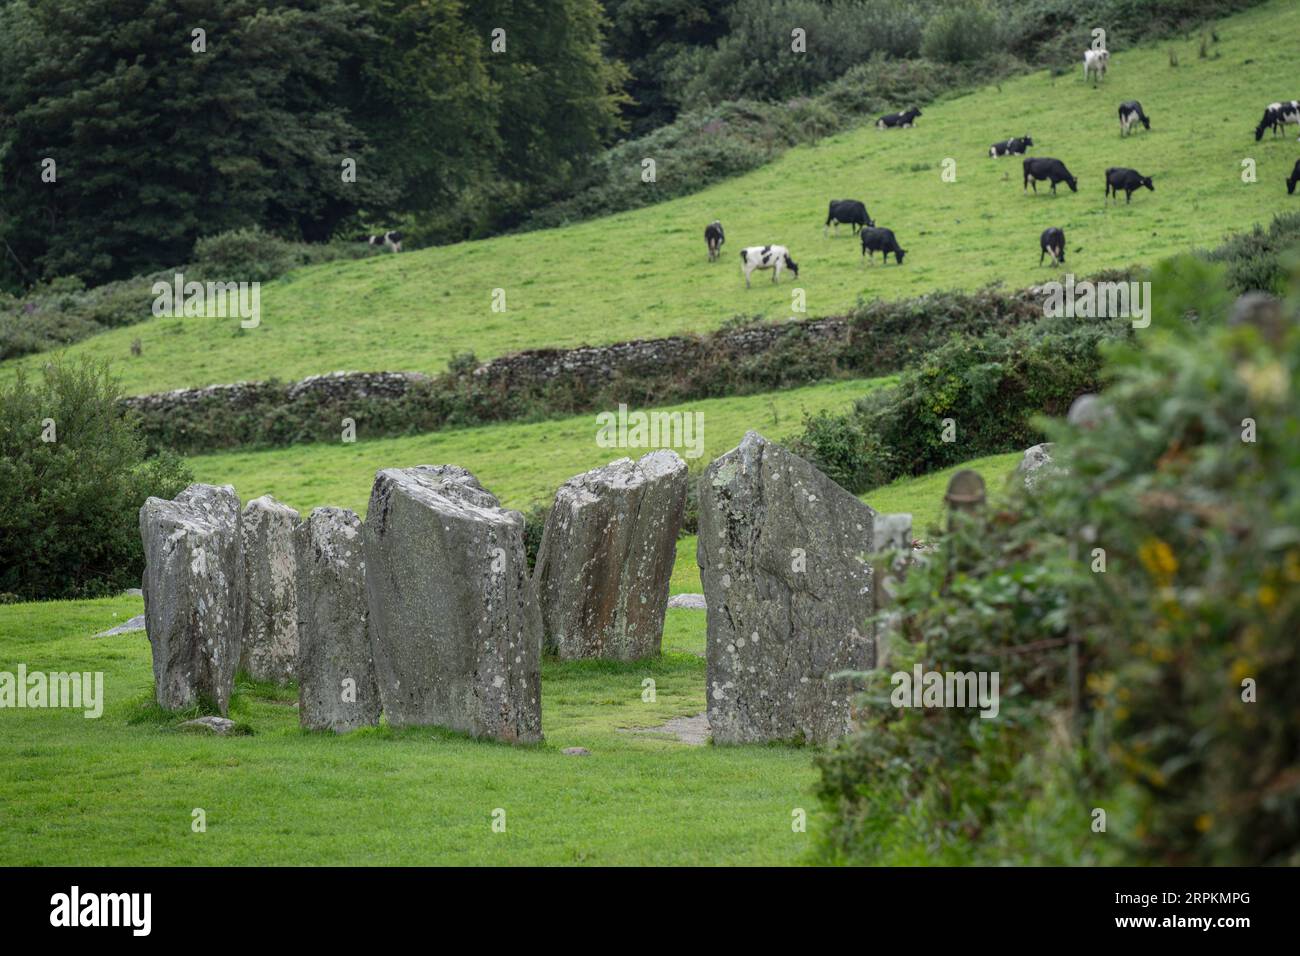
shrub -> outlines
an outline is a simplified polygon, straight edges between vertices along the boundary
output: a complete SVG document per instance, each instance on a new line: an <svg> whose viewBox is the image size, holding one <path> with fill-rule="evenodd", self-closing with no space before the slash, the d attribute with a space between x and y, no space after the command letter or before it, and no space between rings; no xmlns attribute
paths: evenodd
<svg viewBox="0 0 1300 956"><path fill-rule="evenodd" d="M972 62L998 53L1002 44L996 15L983 4L963 2L936 13L926 24L921 43L921 53L928 59L945 63Z"/></svg>
<svg viewBox="0 0 1300 956"><path fill-rule="evenodd" d="M77 364L54 362L45 367L40 385L30 382L21 368L12 382L0 388L0 570L0 592L12 592L25 600L95 596L139 585L144 554L138 528L138 510L148 496L172 497L186 485L190 475L181 461L170 452L146 460L143 441L117 401L117 390L104 365L83 360Z"/></svg>

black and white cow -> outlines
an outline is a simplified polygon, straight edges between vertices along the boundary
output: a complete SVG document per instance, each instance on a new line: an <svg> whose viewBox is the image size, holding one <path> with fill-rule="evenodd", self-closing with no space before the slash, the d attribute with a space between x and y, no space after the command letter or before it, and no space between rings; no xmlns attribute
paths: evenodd
<svg viewBox="0 0 1300 956"><path fill-rule="evenodd" d="M1024 154L1027 148L1034 145L1032 138L1027 135L1023 137L1009 139L993 144L989 150L989 158L996 158L1013 154Z"/></svg>
<svg viewBox="0 0 1300 956"><path fill-rule="evenodd" d="M878 251L882 252L882 262L887 263L887 257L892 252L895 256L897 265L902 264L906 251L898 245L895 235L890 229L869 227L862 229L861 234L862 256L868 256L874 261L874 252Z"/></svg>
<svg viewBox="0 0 1300 956"><path fill-rule="evenodd" d="M895 128L905 127L909 128L913 126L915 119L922 115L922 111L918 108L914 107L906 111L885 115L879 118L876 124L878 129Z"/></svg>
<svg viewBox="0 0 1300 956"><path fill-rule="evenodd" d="M1151 177L1144 177L1134 169L1119 167L1113 167L1106 170L1106 197L1113 195L1117 202L1119 191L1123 190L1126 194L1126 204L1131 201L1132 192L1144 187L1154 192L1154 185Z"/></svg>
<svg viewBox="0 0 1300 956"><path fill-rule="evenodd" d="M784 268L788 268L797 279L799 273L798 266L791 257L786 247L778 245L748 247L741 250L742 270L747 289L750 287L750 277L753 271L773 269L773 282L777 283Z"/></svg>
<svg viewBox="0 0 1300 956"><path fill-rule="evenodd" d="M1109 52L1103 49L1099 50L1090 49L1085 51L1083 65L1085 83L1092 73L1095 77L1095 82L1104 79L1109 61Z"/></svg>
<svg viewBox="0 0 1300 956"><path fill-rule="evenodd" d="M708 250L708 256L710 263L719 259L721 245L726 241L721 221L715 220L706 227L704 234Z"/></svg>
<svg viewBox="0 0 1300 956"><path fill-rule="evenodd" d="M1297 160L1296 164L1290 176L1287 180L1287 188L1288 194L1294 194L1297 183L1300 183L1300 160Z"/></svg>
<svg viewBox="0 0 1300 956"><path fill-rule="evenodd" d="M1121 136L1127 136L1139 121L1146 130L1150 130L1150 121L1143 111L1141 105L1138 101L1125 101L1119 105L1118 113L1121 129Z"/></svg>
<svg viewBox="0 0 1300 956"><path fill-rule="evenodd" d="M1063 230L1058 227L1051 227L1043 231L1040 237L1040 267L1042 264L1044 255L1051 255L1053 264L1064 264L1065 246L1065 236Z"/></svg>
<svg viewBox="0 0 1300 956"><path fill-rule="evenodd" d="M357 237L358 241L364 241L373 246L384 246L394 253L402 252L401 243L404 235L397 231L388 231L381 235L364 235Z"/></svg>
<svg viewBox="0 0 1300 956"><path fill-rule="evenodd" d="M824 236L833 222L837 233L839 223L852 225L854 235L862 227L875 225L863 203L856 200L830 200L828 214L824 228Z"/></svg>
<svg viewBox="0 0 1300 956"><path fill-rule="evenodd" d="M1027 190L1032 183L1036 194L1036 181L1050 180L1052 192L1055 196L1058 183L1066 181L1072 192L1077 192L1077 179L1071 175L1063 163L1059 159L1044 157L1034 157L1023 160L1024 184L1023 188Z"/></svg>
<svg viewBox="0 0 1300 956"><path fill-rule="evenodd" d="M1267 107L1264 115L1255 132L1255 138L1257 142L1262 139L1265 129L1271 129L1275 135L1283 130L1284 125L1288 123L1300 125L1300 101L1293 100L1272 103Z"/></svg>

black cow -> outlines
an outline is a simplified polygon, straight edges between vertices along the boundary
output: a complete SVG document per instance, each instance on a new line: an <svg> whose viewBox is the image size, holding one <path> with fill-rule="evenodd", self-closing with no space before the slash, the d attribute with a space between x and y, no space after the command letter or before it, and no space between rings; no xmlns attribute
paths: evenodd
<svg viewBox="0 0 1300 956"><path fill-rule="evenodd" d="M898 265L902 264L906 251L899 246L893 232L886 228L867 227L861 230L862 255L874 258L874 251L882 251L882 262L887 262L888 253L894 253Z"/></svg>
<svg viewBox="0 0 1300 956"><path fill-rule="evenodd" d="M1121 135L1125 137L1136 123L1140 122L1146 130L1150 130L1150 121L1143 111L1141 105L1138 101L1125 101L1119 106L1118 113L1121 129Z"/></svg>
<svg viewBox="0 0 1300 956"><path fill-rule="evenodd" d="M1126 204L1131 201L1131 193L1143 187L1154 191L1152 178L1143 176L1134 169L1120 167L1114 167L1106 169L1106 197L1113 195L1117 202L1119 190L1126 191Z"/></svg>
<svg viewBox="0 0 1300 956"><path fill-rule="evenodd" d="M1072 192L1077 192L1077 179L1071 175L1063 163L1059 159L1042 157L1027 158L1023 161L1024 181L1024 188L1028 189L1032 182L1035 194L1037 181L1050 179L1052 192L1055 196L1057 184L1063 181L1067 183Z"/></svg>
<svg viewBox="0 0 1300 956"><path fill-rule="evenodd" d="M1300 182L1300 160L1298 160L1290 176L1287 180L1287 188L1288 194L1294 194L1297 183Z"/></svg>
<svg viewBox="0 0 1300 956"><path fill-rule="evenodd" d="M912 127L916 118L923 114L919 108L914 107L904 112L888 114L879 118L875 126L880 129L906 127Z"/></svg>
<svg viewBox="0 0 1300 956"><path fill-rule="evenodd" d="M1255 138L1257 142L1262 139L1265 129L1271 129L1275 135L1282 131L1283 126L1287 123L1292 123L1300 125L1300 101L1292 100L1272 103L1267 107L1263 117L1255 132Z"/></svg>
<svg viewBox="0 0 1300 956"><path fill-rule="evenodd" d="M1013 154L1025 154L1026 148L1034 145L1032 138L1027 135L1020 138L1013 138L993 144L989 150L990 159Z"/></svg>
<svg viewBox="0 0 1300 956"><path fill-rule="evenodd" d="M1052 257L1053 264L1064 264L1065 244L1065 236L1063 230L1058 227L1051 227L1043 231L1040 237L1040 267L1042 264L1044 255L1049 253Z"/></svg>
<svg viewBox="0 0 1300 956"><path fill-rule="evenodd" d="M710 262L718 260L721 245L726 241L721 221L715 220L706 227L704 235L708 249L708 257Z"/></svg>
<svg viewBox="0 0 1300 956"><path fill-rule="evenodd" d="M863 226L875 226L874 222L870 217L864 204L856 200L831 200L829 206L828 215L824 229L824 235L833 222L837 232L839 223L851 224L855 235Z"/></svg>

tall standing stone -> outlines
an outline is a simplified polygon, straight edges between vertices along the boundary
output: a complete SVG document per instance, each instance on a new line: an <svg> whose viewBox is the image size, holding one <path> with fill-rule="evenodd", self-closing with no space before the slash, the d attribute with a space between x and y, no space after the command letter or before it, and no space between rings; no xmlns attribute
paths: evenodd
<svg viewBox="0 0 1300 956"><path fill-rule="evenodd" d="M254 679L283 684L295 680L298 654L297 578L294 533L300 522L298 512L267 495L249 501L242 512L241 523L245 574L243 628L240 668Z"/></svg>
<svg viewBox="0 0 1300 956"><path fill-rule="evenodd" d="M353 511L332 507L315 509L295 532L297 575L297 631L300 643L299 672L300 725L307 729L341 732L378 724L381 708L369 633L361 521Z"/></svg>
<svg viewBox="0 0 1300 956"><path fill-rule="evenodd" d="M147 635L151 642L156 700L167 710L182 710L198 705L216 706L220 714L226 715L240 653L244 583L239 498L232 487L192 484L171 501L150 497L140 509L139 521L145 559L142 587Z"/></svg>
<svg viewBox="0 0 1300 956"><path fill-rule="evenodd" d="M825 743L849 731L854 682L832 676L843 671L865 671L875 664L874 636L868 622L873 612L873 570L870 563L875 512L808 463L751 431L737 447L713 462L700 480L698 559L707 605L707 708L714 742L731 743L794 740Z"/></svg>
<svg viewBox="0 0 1300 956"><path fill-rule="evenodd" d="M660 449L635 462L628 457L569 479L558 491L544 529L533 578L540 606L546 647L565 659L588 658L631 660L659 655L676 546L686 501L687 466L674 451Z"/></svg>
<svg viewBox="0 0 1300 956"><path fill-rule="evenodd" d="M464 468L448 465L381 470L376 476L363 533L370 629L377 677L384 710L391 725L437 725L472 734L520 742L541 740L540 676L541 618L528 576L521 514L505 508Z"/></svg>

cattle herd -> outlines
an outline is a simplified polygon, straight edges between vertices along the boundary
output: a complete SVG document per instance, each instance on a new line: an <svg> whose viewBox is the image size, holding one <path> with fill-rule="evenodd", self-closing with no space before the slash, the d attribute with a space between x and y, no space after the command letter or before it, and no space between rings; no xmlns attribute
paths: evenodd
<svg viewBox="0 0 1300 956"><path fill-rule="evenodd" d="M854 234L860 235L862 256L874 259L874 252L882 252L882 263L886 263L891 252L897 265L902 265L906 253L890 229L878 227L861 200L831 200L822 235L842 224L851 226ZM740 251L743 278L748 289L754 270L772 270L774 284L786 268L797 278L800 270L784 245L749 246ZM1054 196L1058 184L1065 183L1072 192L1077 192L1077 179L1059 159L1047 157L1025 157L1022 162L1024 190L1036 193L1039 180L1048 182ZM1117 198L1122 190L1128 205L1134 192L1144 188L1154 191L1153 178L1128 167L1109 167L1105 173L1105 199ZM1276 136L1288 124L1300 125L1300 101L1270 103L1254 133L1257 142L1268 129ZM1118 106L1121 138L1130 135L1139 124L1148 132L1152 126L1139 101L1127 99ZM1065 233L1055 225L1041 232L1039 265L1049 255L1054 266L1065 262ZM991 159L1024 154L1035 143L1029 134L991 144L987 153ZM1084 52L1084 80L1103 81L1109 65L1109 52L1103 49ZM915 107L902 112L884 115L874 124L880 130L911 128L923 112ZM709 261L717 261L724 238L721 221L715 220L705 230ZM1288 194L1293 194L1300 179L1300 159L1286 181Z"/></svg>

